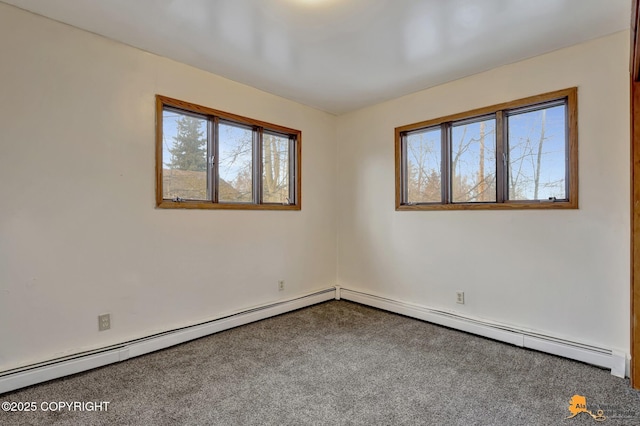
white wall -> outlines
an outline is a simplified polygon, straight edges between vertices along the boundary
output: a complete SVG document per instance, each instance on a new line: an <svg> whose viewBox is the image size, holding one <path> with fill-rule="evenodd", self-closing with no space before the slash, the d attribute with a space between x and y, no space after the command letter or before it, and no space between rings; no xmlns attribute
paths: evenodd
<svg viewBox="0 0 640 426"><path fill-rule="evenodd" d="M335 204L336 172L336 117L193 68L0 4L0 198L0 371L90 349L102 347L227 314L244 308L291 297L334 285L336 276L336 229ZM236 211L180 211L155 209L154 110L156 93L273 123L302 130L302 212ZM112 330L97 332L97 314L112 314ZM277 291L277 280L286 280L286 291Z"/></svg>
<svg viewBox="0 0 640 426"><path fill-rule="evenodd" d="M424 306L519 327L566 339L629 352L629 109L628 72L629 32L621 32L613 35L469 77L339 117L338 138L339 225L338 230L338 282L342 286ZM526 97L572 86L579 87L579 211L394 211L394 127ZM455 304L455 291L465 291L466 305Z"/></svg>

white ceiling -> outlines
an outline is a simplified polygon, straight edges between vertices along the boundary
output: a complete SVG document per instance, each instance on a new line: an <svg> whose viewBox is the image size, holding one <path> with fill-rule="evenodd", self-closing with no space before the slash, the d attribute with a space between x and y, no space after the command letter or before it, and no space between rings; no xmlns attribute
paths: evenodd
<svg viewBox="0 0 640 426"><path fill-rule="evenodd" d="M202 69L292 100L336 114L346 112L560 48L629 28L631 4L630 0L81 0L1 0L4 2L107 37Z"/></svg>

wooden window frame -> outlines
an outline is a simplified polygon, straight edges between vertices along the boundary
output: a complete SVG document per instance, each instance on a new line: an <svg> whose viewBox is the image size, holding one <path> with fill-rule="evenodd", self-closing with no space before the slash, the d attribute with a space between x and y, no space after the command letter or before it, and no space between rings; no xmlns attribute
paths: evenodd
<svg viewBox="0 0 640 426"><path fill-rule="evenodd" d="M472 110L461 113L401 126L395 128L395 199L397 211L433 210L509 210L532 209L578 209L578 156L577 87L565 89ZM505 141L506 133L506 122L505 117L508 112L539 106L561 100L566 101L566 138L567 142L565 174L567 181L567 199L553 201L541 200L508 200L505 195L506 189L505 165L501 166L502 161L498 161L508 141ZM452 202L444 195L450 183L449 162L449 153L444 141L446 132L450 131L451 125L457 122L478 119L494 115L496 122L496 181L497 193L495 202ZM443 197L441 202L425 203L405 203L405 174L406 160L402 142L404 135L411 132L440 126L443 131L441 185L443 189Z"/></svg>
<svg viewBox="0 0 640 426"><path fill-rule="evenodd" d="M156 94L156 207L164 209L213 209L236 210L301 210L301 154L302 132L294 129L257 120ZM217 128L217 123L221 121L242 126L247 126L253 129L254 139L252 151L254 159L253 181L253 202L240 203L218 202L217 183L212 189L211 200L181 200L177 201L164 198L163 183L163 113L167 109L172 109L188 114L196 114L208 120L208 126ZM262 201L262 132L275 133L289 137L290 144L289 149L289 203L270 203ZM217 167L207 173L210 180L218 182ZM208 145L208 152L213 148Z"/></svg>

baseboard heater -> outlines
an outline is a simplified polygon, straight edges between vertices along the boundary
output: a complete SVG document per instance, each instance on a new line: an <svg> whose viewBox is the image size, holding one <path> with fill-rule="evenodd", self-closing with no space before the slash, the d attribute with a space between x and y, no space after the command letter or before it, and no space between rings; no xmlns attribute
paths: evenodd
<svg viewBox="0 0 640 426"><path fill-rule="evenodd" d="M88 352L81 353L0 373L0 394L50 380L78 373L135 357L239 326L309 306L336 298L334 287L288 300L260 306L206 322L161 333Z"/></svg>
<svg viewBox="0 0 640 426"><path fill-rule="evenodd" d="M628 376L626 355L613 350L574 342L503 325L466 317L452 313L429 308L348 289L337 287L336 297L422 320L522 347L540 351L591 364L602 368L611 369L612 374L619 377Z"/></svg>

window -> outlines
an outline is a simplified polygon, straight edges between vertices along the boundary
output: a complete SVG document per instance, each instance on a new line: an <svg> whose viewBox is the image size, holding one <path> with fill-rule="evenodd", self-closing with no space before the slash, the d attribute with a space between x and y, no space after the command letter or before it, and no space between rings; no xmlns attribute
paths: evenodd
<svg viewBox="0 0 640 426"><path fill-rule="evenodd" d="M157 95L156 100L157 115L156 146L156 205L163 208L301 210L301 179L300 175L301 143L301 131L291 129L231 114Z"/></svg>
<svg viewBox="0 0 640 426"><path fill-rule="evenodd" d="M571 88L424 122L395 128L396 176L396 210L477 209L513 209L578 208L577 96L577 88Z"/></svg>

